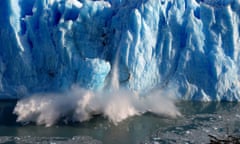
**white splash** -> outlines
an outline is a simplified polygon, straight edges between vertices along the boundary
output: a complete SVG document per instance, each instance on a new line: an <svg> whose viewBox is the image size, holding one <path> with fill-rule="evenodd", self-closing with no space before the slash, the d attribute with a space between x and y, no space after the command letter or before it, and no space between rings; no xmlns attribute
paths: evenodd
<svg viewBox="0 0 240 144"><path fill-rule="evenodd" d="M116 124L129 117L142 114L146 112L151 112L158 115L164 115L173 117L180 116L180 114L174 104L174 101L171 97L176 94L173 92L159 90L149 94L145 96L140 96L136 93L121 89L115 91L95 93L91 91L85 90L77 87L73 87L70 91L64 94L50 94L36 95L20 100L17 104L14 110L14 114L18 115L17 122L35 122L40 125L51 126L58 122L60 119L66 121L76 121L80 122L88 120L94 115L98 114L102 114L112 122Z"/></svg>

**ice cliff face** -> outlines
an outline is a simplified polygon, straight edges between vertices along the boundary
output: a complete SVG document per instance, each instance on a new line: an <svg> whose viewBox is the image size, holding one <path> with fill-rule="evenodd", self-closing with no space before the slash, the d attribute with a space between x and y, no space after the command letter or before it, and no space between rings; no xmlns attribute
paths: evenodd
<svg viewBox="0 0 240 144"><path fill-rule="evenodd" d="M21 97L30 93L50 91L64 91L75 84L88 89L101 90L106 86L111 76L111 72L116 61L118 62L119 78L120 85L135 91L145 92L155 87L163 88L172 83L177 83L182 99L203 100L240 100L240 21L240 0L104 0L2 0L0 6L0 98L12 98Z"/></svg>

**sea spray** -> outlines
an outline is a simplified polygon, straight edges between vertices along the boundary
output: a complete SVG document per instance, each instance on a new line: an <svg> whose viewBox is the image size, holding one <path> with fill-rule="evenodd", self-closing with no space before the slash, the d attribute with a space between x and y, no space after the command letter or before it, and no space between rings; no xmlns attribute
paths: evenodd
<svg viewBox="0 0 240 144"><path fill-rule="evenodd" d="M159 115L164 115L174 117L179 116L180 114L174 104L174 101L171 97L176 94L174 90L168 91L162 90L158 90L147 95L143 96L139 96L137 93L122 89L117 90L119 91L105 92L94 92L77 87L73 87L70 91L63 94L51 94L35 95L26 98L19 101L18 102L14 110L14 114L17 114L17 122L35 122L40 125L50 126L56 124L59 120L63 120L66 122L80 122L88 120L94 115L101 114L108 118L112 122L116 124L127 118L131 116L138 115L142 114L146 112L150 112Z"/></svg>

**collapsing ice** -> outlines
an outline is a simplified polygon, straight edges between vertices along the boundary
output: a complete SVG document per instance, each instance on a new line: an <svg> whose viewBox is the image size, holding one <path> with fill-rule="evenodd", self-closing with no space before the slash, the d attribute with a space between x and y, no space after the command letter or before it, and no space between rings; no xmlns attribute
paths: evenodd
<svg viewBox="0 0 240 144"><path fill-rule="evenodd" d="M95 114L102 114L116 123L130 116L137 115L149 111L156 114L164 114L174 116L179 115L174 105L174 101L171 97L176 97L189 100L200 100L204 101L219 100L240 101L240 86L239 82L240 68L240 0L234 0L146 0L106 0L102 1L92 0L2 0L0 7L0 98L19 98L36 93L63 92L63 94L50 94L36 95L20 100L13 112L18 115L18 121L32 121L49 126L55 123L62 118L75 121L85 121ZM113 82L108 82L110 73ZM157 87L162 89L150 91ZM118 62L113 62L116 56ZM72 85L78 85L70 90ZM114 73L119 72L118 78ZM172 84L176 83L177 87Z"/></svg>
<svg viewBox="0 0 240 144"><path fill-rule="evenodd" d="M70 92L65 95L50 94L44 95L36 95L22 100L18 102L13 112L18 115L17 122L36 122L37 124L49 126L53 125L61 119L64 119L65 122L80 122L88 120L94 115L98 114L102 114L115 124L129 117L142 114L146 112L150 112L159 115L163 115L172 117L181 116L174 104L174 100L171 95L176 93L169 93L161 91L157 91L150 94L145 97L140 97L135 93L129 91L123 90L118 90L110 92L106 92L94 93L93 92L78 88L73 88Z"/></svg>
<svg viewBox="0 0 240 144"><path fill-rule="evenodd" d="M115 124L129 117L142 114L146 112L150 112L159 115L164 115L173 117L180 116L180 114L174 104L174 99L176 95L176 89L174 92L174 88L162 90L154 90L150 93L145 96L139 96L136 92L132 92L126 89L119 88L118 73L118 56L117 54L113 70L110 87L106 88L109 89L104 91L95 92L77 87L73 87L70 91L64 94L52 94L36 95L20 100L17 104L13 112L18 115L17 122L35 122L38 124L43 124L47 126L50 126L56 123L60 119L65 119L65 122L72 121L76 121L80 122L88 120L94 115L98 114L102 114Z"/></svg>

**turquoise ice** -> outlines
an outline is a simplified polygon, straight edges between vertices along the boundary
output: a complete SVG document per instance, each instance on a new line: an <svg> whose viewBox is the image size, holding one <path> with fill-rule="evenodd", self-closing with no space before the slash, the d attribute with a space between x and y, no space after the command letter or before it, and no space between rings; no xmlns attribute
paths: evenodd
<svg viewBox="0 0 240 144"><path fill-rule="evenodd" d="M144 93L156 88L165 88L172 84L176 84L181 95L179 97L183 99L208 101L215 100L240 100L240 11L240 0L235 0L110 0L1 0L0 9L0 98L19 98L32 93L51 92L60 92L68 90L73 84L84 88L98 91L106 88L118 53L118 65L119 81L121 86L140 93Z"/></svg>

